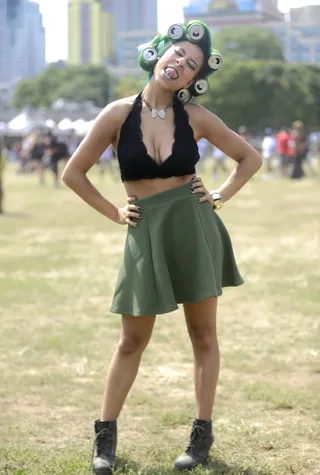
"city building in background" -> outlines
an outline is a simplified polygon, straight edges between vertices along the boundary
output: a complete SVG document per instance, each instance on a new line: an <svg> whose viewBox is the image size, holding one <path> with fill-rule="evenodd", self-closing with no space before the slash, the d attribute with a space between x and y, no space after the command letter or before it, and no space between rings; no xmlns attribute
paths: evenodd
<svg viewBox="0 0 320 475"><path fill-rule="evenodd" d="M318 23L320 26L320 3L319 1L319 5L314 5L297 8L294 8L290 10L290 22L294 24L314 24Z"/></svg>
<svg viewBox="0 0 320 475"><path fill-rule="evenodd" d="M23 72L23 77L31 78L35 76L46 67L46 46L45 31L43 24L42 14L40 13L39 4L28 0L25 4L26 10L25 22L23 35L25 42L27 60L25 66L25 73ZM19 74L19 63L16 65L17 69L17 77ZM21 55L20 59L22 59Z"/></svg>
<svg viewBox="0 0 320 475"><path fill-rule="evenodd" d="M276 34L283 49L285 59L289 62L294 63L299 63L312 64L320 66L320 5L316 6L308 6L299 8L291 9L290 13L286 18L278 9L278 0L190 0L189 6L184 8L185 21L198 18L208 23L214 32L224 27L238 25L236 26L257 25L260 27L264 27Z"/></svg>
<svg viewBox="0 0 320 475"><path fill-rule="evenodd" d="M157 34L157 25L158 21L157 14L157 0L114 0L115 29L116 59L116 66L120 75L129 74L141 75L141 70L138 66L137 59L138 55L137 50L138 46L149 41Z"/></svg>
<svg viewBox="0 0 320 475"><path fill-rule="evenodd" d="M184 15L186 21L198 18L204 20L213 30L224 26L256 24L265 23L271 21L282 21L284 17L277 7L277 0L191 0L190 5L184 8Z"/></svg>
<svg viewBox="0 0 320 475"><path fill-rule="evenodd" d="M10 73L8 69L9 60L10 56L9 49L9 33L8 28L9 14L7 10L7 0L0 0L0 83L5 83L9 81Z"/></svg>
<svg viewBox="0 0 320 475"><path fill-rule="evenodd" d="M69 43L68 52L68 62L75 65L86 64L106 64L114 74L121 76L132 74L137 75L141 74L137 61L137 47L151 39L157 32L157 0L69 0L68 11Z"/></svg>
<svg viewBox="0 0 320 475"><path fill-rule="evenodd" d="M45 31L42 22L42 16L40 12L38 4L27 0L0 0L0 82L2 85L7 84L10 90L10 84L15 84L18 80L30 78L34 77L44 69L46 65L45 58Z"/></svg>
<svg viewBox="0 0 320 475"><path fill-rule="evenodd" d="M80 65L88 63L98 65L105 64L113 60L114 52L113 2L108 0L70 0L68 6L68 62L73 65Z"/></svg>
<svg viewBox="0 0 320 475"><path fill-rule="evenodd" d="M282 24L272 24L268 27L278 36L284 52L285 58L292 63L305 63L320 66L320 5L315 5L291 9L286 23Z"/></svg>

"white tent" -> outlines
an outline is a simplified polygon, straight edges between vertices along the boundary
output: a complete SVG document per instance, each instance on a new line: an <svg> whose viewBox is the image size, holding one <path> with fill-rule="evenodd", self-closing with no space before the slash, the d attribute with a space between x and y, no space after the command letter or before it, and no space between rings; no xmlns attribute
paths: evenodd
<svg viewBox="0 0 320 475"><path fill-rule="evenodd" d="M61 120L58 125L58 129L62 131L66 131L74 129L73 128L73 124L70 118L66 118L62 120Z"/></svg>
<svg viewBox="0 0 320 475"><path fill-rule="evenodd" d="M53 120L49 118L49 120L48 118L45 122L45 125L46 127L51 129L55 128L56 124Z"/></svg>
<svg viewBox="0 0 320 475"><path fill-rule="evenodd" d="M30 120L24 112L23 112L17 116L8 123L8 126L9 130L16 131L27 132L31 130L34 126L33 122Z"/></svg>
<svg viewBox="0 0 320 475"><path fill-rule="evenodd" d="M89 123L83 119L82 118L77 120L72 123L72 127L77 134L80 135L86 135L89 129Z"/></svg>

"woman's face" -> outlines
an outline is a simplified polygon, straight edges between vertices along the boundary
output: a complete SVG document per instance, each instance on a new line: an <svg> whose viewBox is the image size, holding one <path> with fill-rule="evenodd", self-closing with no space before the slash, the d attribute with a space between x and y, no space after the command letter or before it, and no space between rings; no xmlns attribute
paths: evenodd
<svg viewBox="0 0 320 475"><path fill-rule="evenodd" d="M198 46L187 41L182 41L171 46L159 60L154 71L154 79L159 83L167 90L178 91L186 86L188 87L192 84L193 80L200 70L202 66L204 59L202 51Z"/></svg>

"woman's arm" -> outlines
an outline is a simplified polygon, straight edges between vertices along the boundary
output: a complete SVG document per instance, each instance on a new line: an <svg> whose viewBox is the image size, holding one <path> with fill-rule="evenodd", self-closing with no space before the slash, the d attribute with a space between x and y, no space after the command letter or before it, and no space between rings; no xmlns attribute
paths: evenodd
<svg viewBox="0 0 320 475"><path fill-rule="evenodd" d="M110 104L98 115L92 128L75 152L67 164L62 176L62 181L68 186L87 203L103 215L112 220L124 224L119 217L118 208L104 198L88 179L86 175L89 170L97 161L105 150L115 139L121 126L129 112L130 108L126 102L122 101L117 101Z"/></svg>
<svg viewBox="0 0 320 475"><path fill-rule="evenodd" d="M220 193L225 203L234 196L262 166L262 160L260 155L254 148L226 126L224 122L216 116L201 106L195 105L191 105L190 112L188 111L191 121L198 136L204 137L228 156L237 162L237 166L228 178L216 191Z"/></svg>

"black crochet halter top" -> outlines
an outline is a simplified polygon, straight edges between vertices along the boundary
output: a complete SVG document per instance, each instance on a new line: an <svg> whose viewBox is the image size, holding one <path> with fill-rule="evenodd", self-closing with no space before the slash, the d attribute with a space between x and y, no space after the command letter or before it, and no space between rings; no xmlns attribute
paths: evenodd
<svg viewBox="0 0 320 475"><path fill-rule="evenodd" d="M135 100L131 110L121 128L117 151L122 181L127 181L144 179L165 178L177 176L191 175L195 173L195 166L200 158L197 143L194 137L193 130L189 123L188 115L183 106L177 99L174 99L173 106L175 131L174 132L174 141L171 154L166 160L159 164L148 154L147 149L143 141L141 129L141 117L142 101L140 93Z"/></svg>

